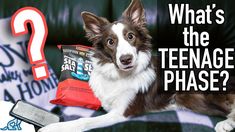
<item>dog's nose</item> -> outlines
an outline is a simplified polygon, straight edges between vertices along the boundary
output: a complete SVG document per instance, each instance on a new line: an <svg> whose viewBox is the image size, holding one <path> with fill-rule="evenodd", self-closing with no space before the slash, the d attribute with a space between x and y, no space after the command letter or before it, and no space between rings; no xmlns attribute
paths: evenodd
<svg viewBox="0 0 235 132"><path fill-rule="evenodd" d="M120 58L120 62L124 65L128 65L132 62L133 56L129 54L125 55L122 55Z"/></svg>

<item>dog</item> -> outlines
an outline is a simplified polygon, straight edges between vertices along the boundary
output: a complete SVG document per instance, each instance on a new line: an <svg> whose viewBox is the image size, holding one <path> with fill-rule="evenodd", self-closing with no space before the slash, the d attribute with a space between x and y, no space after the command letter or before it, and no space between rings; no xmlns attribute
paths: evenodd
<svg viewBox="0 0 235 132"><path fill-rule="evenodd" d="M92 89L101 102L102 106L108 113L100 116L88 118L81 118L77 120L52 124L49 125L40 129L39 132L76 132L90 130L94 128L103 127L124 121L128 118L145 112L166 110L171 109L182 108L189 109L195 112L211 115L227 116L227 119L218 123L214 129L218 132L222 132L231 131L235 126L235 102L234 104L235 96L231 94L222 95L202 94L180 94L176 93L168 94L160 92L159 74L158 71L159 67L155 58L151 54L151 37L147 29L146 24L145 12L140 0L133 0L125 11L124 11L120 20L111 23L107 19L100 17L88 12L83 12L81 13L84 23L84 27L88 40L92 42L95 48L95 52L92 58L93 68L90 78L89 83Z"/></svg>

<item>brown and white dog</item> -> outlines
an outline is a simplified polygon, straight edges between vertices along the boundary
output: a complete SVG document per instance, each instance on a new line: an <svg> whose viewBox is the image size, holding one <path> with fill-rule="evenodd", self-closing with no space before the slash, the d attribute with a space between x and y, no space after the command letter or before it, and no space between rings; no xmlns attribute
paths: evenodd
<svg viewBox="0 0 235 132"><path fill-rule="evenodd" d="M102 106L108 113L99 117L83 118L72 121L53 124L47 126L39 130L39 132L76 132L89 130L94 128L108 126L125 120L130 116L150 111L158 111L180 107L181 108L191 109L192 111L211 115L227 116L227 119L217 124L215 128L216 131L221 132L231 131L235 126L235 112L234 105L235 96L230 94L225 95L199 94L176 94L178 93L168 94L159 92L158 76L156 62L151 55L151 38L146 27L145 13L140 0L133 0L129 6L124 12L121 20L110 23L107 19L100 17L88 12L82 12L82 17L84 21L84 28L88 38L93 44L95 48L95 52L92 60L94 69L91 75L89 83L95 94L100 99ZM174 103L169 103L173 101Z"/></svg>

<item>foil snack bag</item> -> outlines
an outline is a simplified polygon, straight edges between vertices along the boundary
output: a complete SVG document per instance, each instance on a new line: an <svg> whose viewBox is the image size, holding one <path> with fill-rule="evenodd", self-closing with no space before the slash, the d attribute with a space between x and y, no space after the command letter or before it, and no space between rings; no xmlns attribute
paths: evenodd
<svg viewBox="0 0 235 132"><path fill-rule="evenodd" d="M92 66L90 58L93 52L92 48L90 47L83 46L79 45L60 45L62 46L58 46L61 50L63 54L63 63L61 67L61 73L58 85L58 87L56 95L56 99L49 101L53 104L57 104L67 106L79 106L97 110L101 105L100 101L95 96L93 92L88 83L91 71L92 71Z"/></svg>

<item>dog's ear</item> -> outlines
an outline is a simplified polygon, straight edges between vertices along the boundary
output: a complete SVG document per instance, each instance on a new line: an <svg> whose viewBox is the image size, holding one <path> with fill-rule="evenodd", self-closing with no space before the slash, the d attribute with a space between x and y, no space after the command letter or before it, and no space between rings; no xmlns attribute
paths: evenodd
<svg viewBox="0 0 235 132"><path fill-rule="evenodd" d="M140 1L141 0L132 0L132 1L126 10L123 12L122 16L125 20L126 19L134 24L142 26L145 26L146 22L145 13L144 9Z"/></svg>
<svg viewBox="0 0 235 132"><path fill-rule="evenodd" d="M81 14L84 24L84 30L86 31L87 35L88 38L91 39L93 38L101 35L102 29L103 26L109 23L110 22L106 19L102 17L99 17L89 12L82 12Z"/></svg>

